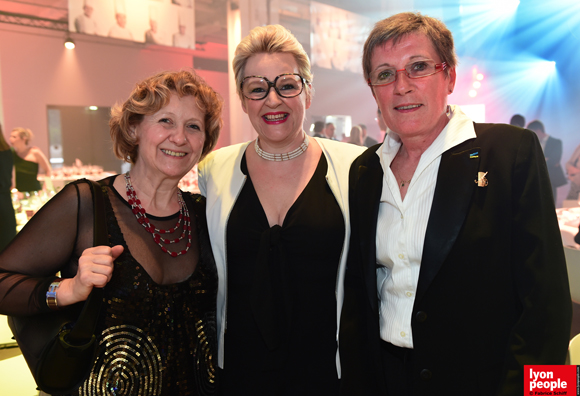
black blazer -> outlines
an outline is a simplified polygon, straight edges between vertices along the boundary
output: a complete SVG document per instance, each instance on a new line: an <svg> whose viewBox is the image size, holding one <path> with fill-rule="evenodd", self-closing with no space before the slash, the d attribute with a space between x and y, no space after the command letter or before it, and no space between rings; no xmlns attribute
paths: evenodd
<svg viewBox="0 0 580 396"><path fill-rule="evenodd" d="M566 266L545 160L536 135L529 131L505 125L475 124L476 137L449 150L442 155L425 241L411 324L414 344L414 393L406 396L456 394L483 395L523 395L523 370L525 364L563 364L567 353L572 313ZM377 218L383 182L383 173L377 153L378 145L365 151L350 167L351 242L345 278L345 288L339 343L342 370L341 395L385 395L385 387L380 358L379 318L376 279L376 238ZM488 187L478 187L475 182L479 171L487 172Z"/></svg>

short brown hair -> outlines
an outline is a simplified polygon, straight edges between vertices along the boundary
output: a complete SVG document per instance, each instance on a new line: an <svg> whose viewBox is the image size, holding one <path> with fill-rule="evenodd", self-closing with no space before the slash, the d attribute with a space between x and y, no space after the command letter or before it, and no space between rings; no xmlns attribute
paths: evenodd
<svg viewBox="0 0 580 396"><path fill-rule="evenodd" d="M384 45L387 41L392 40L392 44L396 44L405 36L412 33L420 33L424 34L429 38L442 62L445 62L447 66L446 72L449 76L449 70L453 68L457 65L457 58L455 52L453 38L452 34L443 22L435 18L422 15L417 12L403 12L392 16L376 23L364 45L362 63L365 81L367 80L371 72L371 60L373 52L378 46Z"/></svg>
<svg viewBox="0 0 580 396"><path fill-rule="evenodd" d="M223 101L219 95L200 77L192 71L183 70L179 71L164 71L147 78L136 85L128 99L122 104L116 104L111 110L111 118L109 123L114 153L118 158L134 164L138 158L138 145L135 136L130 132L131 127L137 125L143 120L144 116L154 114L169 103L171 94L176 93L179 98L190 95L196 97L196 104L205 114L204 118L205 130L205 141L200 160L204 158L216 145L223 122L221 116Z"/></svg>
<svg viewBox="0 0 580 396"><path fill-rule="evenodd" d="M292 55L296 61L298 68L298 72L306 81L305 93L310 97L312 93L309 83L312 83L313 76L311 70L311 65L308 56L303 47L293 34L287 29L280 25L268 25L253 28L249 33L237 46L232 64L236 82L237 93L243 102L243 97L241 86L244 75L245 66L249 58L256 54L263 53L271 54L278 53L288 53Z"/></svg>
<svg viewBox="0 0 580 396"><path fill-rule="evenodd" d="M28 145L30 141L34 136L31 130L27 128L19 127L17 127L12 130L12 132L16 131L17 132L20 139L24 140L25 144Z"/></svg>

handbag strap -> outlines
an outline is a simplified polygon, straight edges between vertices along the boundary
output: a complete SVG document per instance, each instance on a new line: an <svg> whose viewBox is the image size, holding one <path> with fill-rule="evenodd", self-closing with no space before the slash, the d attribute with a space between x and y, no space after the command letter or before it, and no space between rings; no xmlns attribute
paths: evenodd
<svg viewBox="0 0 580 396"><path fill-rule="evenodd" d="M94 287L91 292L84 305L79 317L74 326L66 337L67 342L74 345L82 345L90 341L93 337L96 327L102 303L104 293L103 288L96 288ZM87 180L91 187L93 200L94 218L93 241L93 246L108 245L108 237L104 199L104 194L100 184L91 180Z"/></svg>

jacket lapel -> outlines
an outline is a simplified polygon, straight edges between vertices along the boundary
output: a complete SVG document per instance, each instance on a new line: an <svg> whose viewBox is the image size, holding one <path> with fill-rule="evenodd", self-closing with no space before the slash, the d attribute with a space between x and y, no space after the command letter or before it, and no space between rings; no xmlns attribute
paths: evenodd
<svg viewBox="0 0 580 396"><path fill-rule="evenodd" d="M476 139L472 139L457 146L443 153L438 173L435 191L429 219L427 226L416 297L416 301L420 300L433 280L454 244L463 225L474 192L477 187L476 181L478 176L479 160L479 149L476 145Z"/></svg>
<svg viewBox="0 0 580 396"><path fill-rule="evenodd" d="M360 246L362 269L371 305L374 311L377 309L376 278L376 236L378 213L382 188L382 179L383 173L378 156L374 154L367 163L368 166L361 165L358 169L358 181L355 192L356 196L356 209L357 217L350 220L356 222L359 234L358 242Z"/></svg>

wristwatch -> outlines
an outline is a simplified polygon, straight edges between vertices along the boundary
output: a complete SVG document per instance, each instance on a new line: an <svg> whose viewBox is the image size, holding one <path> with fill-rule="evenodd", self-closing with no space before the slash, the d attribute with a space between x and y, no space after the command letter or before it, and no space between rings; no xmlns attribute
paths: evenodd
<svg viewBox="0 0 580 396"><path fill-rule="evenodd" d="M62 280L60 279L51 283L48 290L46 294L46 302L49 308L53 310L57 310L58 309L56 297L56 291L60 285L60 284Z"/></svg>

